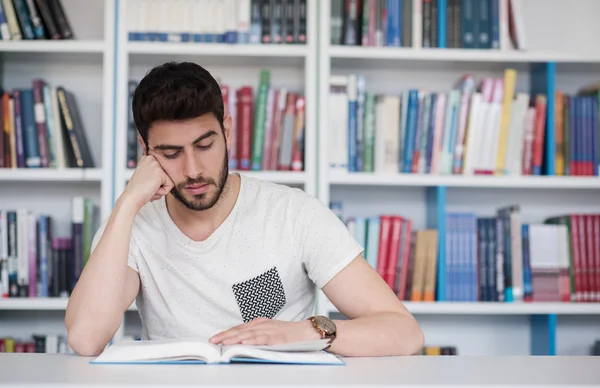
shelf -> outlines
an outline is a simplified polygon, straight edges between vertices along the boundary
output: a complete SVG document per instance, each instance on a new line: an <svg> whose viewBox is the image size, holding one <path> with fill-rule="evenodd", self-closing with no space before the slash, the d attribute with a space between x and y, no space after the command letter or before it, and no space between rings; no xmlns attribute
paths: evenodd
<svg viewBox="0 0 600 388"><path fill-rule="evenodd" d="M600 315L600 303L577 303L545 302L529 303L517 302L513 303L495 302L402 302L413 315L520 315L552 314L565 315ZM328 312L334 312L338 311L332 304L328 302Z"/></svg>
<svg viewBox="0 0 600 388"><path fill-rule="evenodd" d="M306 180L306 172L276 171L230 171L230 173L237 173L245 175L245 176L257 178L266 181L282 184L288 184L301 185L305 184ZM125 177L126 181L130 179L134 171L133 169L128 169L126 172Z"/></svg>
<svg viewBox="0 0 600 388"><path fill-rule="evenodd" d="M531 52L511 50L512 51L477 49L438 49L434 48L426 49L401 48L397 47L372 47L350 46L330 46L329 51L330 58L347 58L377 60L385 59L392 60L441 61L481 62L532 63L541 62L574 63L600 63L600 54L581 55L547 51L535 51Z"/></svg>
<svg viewBox="0 0 600 388"><path fill-rule="evenodd" d="M43 298L0 298L0 310L17 310L40 311L57 311L66 310L68 298Z"/></svg>
<svg viewBox="0 0 600 388"><path fill-rule="evenodd" d="M71 168L65 169L41 168L23 168L19 169L5 168L0 170L0 181L36 182L41 181L47 182L51 181L70 182L82 181L91 182L102 181L102 169L98 168L90 169Z"/></svg>
<svg viewBox="0 0 600 388"><path fill-rule="evenodd" d="M360 172L352 173L341 171L330 171L330 180L332 185L358 185L387 186L425 186L468 187L491 188L521 188L544 189L600 189L600 177L550 176L496 176L476 175L472 176L460 175L439 175L376 173L364 173Z"/></svg>
<svg viewBox="0 0 600 388"><path fill-rule="evenodd" d="M164 57L168 56L170 60L189 61L192 56L202 57L202 64L218 64L240 66L243 60L245 66L254 65L267 66L271 67L277 65L304 66L309 51L307 45L295 45L239 44L178 43L158 42L127 42L127 51L130 55L132 64L141 63L144 56Z"/></svg>
<svg viewBox="0 0 600 388"><path fill-rule="evenodd" d="M47 297L49 298L37 297L33 297L31 298L0 298L0 310L11 311L17 310L26 311L66 311L69 298ZM137 311L137 307L135 301L134 301L128 310L131 311Z"/></svg>
<svg viewBox="0 0 600 388"><path fill-rule="evenodd" d="M35 53L104 53L105 45L103 41L68 40L21 40L19 41L0 41L0 52L12 52Z"/></svg>

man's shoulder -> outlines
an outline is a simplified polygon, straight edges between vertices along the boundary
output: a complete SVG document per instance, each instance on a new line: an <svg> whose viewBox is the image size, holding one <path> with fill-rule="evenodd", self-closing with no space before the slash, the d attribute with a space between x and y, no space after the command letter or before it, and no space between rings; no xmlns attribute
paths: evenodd
<svg viewBox="0 0 600 388"><path fill-rule="evenodd" d="M328 210L319 199L300 188L280 183L277 183L260 178L244 175L243 177L246 190L246 199L256 206L262 204L275 212L284 208L297 214L310 217L316 212L324 210Z"/></svg>

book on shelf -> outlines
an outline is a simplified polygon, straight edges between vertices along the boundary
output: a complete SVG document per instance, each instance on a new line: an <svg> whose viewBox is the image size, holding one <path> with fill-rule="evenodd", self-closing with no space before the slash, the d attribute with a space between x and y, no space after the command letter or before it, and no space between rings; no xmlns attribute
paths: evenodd
<svg viewBox="0 0 600 388"><path fill-rule="evenodd" d="M307 0L184 0L180 1L160 0L129 0L128 5L127 29L129 41L189 42L210 44L215 43L240 44L307 44Z"/></svg>
<svg viewBox="0 0 600 388"><path fill-rule="evenodd" d="M477 302L600 302L600 213L578 213L550 215L540 222L524 222L521 207L515 204L499 207L494 215L481 215L465 212L448 212L438 223L438 228L416 229L411 219L394 214L385 214L367 217L357 216L344 217L341 203L332 203L331 208L346 225L359 244L364 247L364 257L401 300L417 302L450 301Z"/></svg>
<svg viewBox="0 0 600 388"><path fill-rule="evenodd" d="M50 40L73 39L74 34L61 0L2 0L0 3L0 36L2 40Z"/></svg>
<svg viewBox="0 0 600 388"><path fill-rule="evenodd" d="M524 0L330 0L331 4L330 37L330 45L374 47L450 48L479 49L523 50L527 48L527 42L523 9Z"/></svg>
<svg viewBox="0 0 600 388"><path fill-rule="evenodd" d="M449 356L458 355L458 351L456 346L449 346L431 345L427 345L422 348L420 355L431 356Z"/></svg>
<svg viewBox="0 0 600 388"><path fill-rule="evenodd" d="M307 341L276 345L235 345L225 346L212 344L205 338L183 338L179 339L145 340L139 341L123 341L108 347L96 358L89 362L93 364L132 363L189 363L210 364L255 363L341 365L345 364L339 357L324 351L328 344L328 340Z"/></svg>
<svg viewBox="0 0 600 388"><path fill-rule="evenodd" d="M16 338L11 336L0 338L0 353L35 353L58 354L74 354L74 352L68 344L66 335L60 334L33 334L29 337Z"/></svg>
<svg viewBox="0 0 600 388"><path fill-rule="evenodd" d="M555 155L556 175L597 176L599 160L598 133L600 92L592 87L585 88L576 96L567 95L559 90L555 91L554 109L548 108L548 96L542 93L516 90L517 74L516 69L506 68L503 77L484 77L478 86L472 75L463 76L449 91L438 91L421 88L412 88L393 94L376 93L369 90L364 76L360 74L334 75L330 77L329 111L329 151L330 169L354 172L370 172L457 175L499 175L510 176L533 175L550 175L547 163L548 130L555 131ZM548 129L548 115L552 111L555 115L555 129Z"/></svg>
<svg viewBox="0 0 600 388"><path fill-rule="evenodd" d="M52 215L38 214L25 208L0 210L0 297L69 297L90 255L91 243L98 226L98 207L90 199L78 196L72 198L72 209L69 235L61 236L56 233L56 221Z"/></svg>
<svg viewBox="0 0 600 388"><path fill-rule="evenodd" d="M225 114L232 116L231 146L228 152L230 170L247 171L304 171L305 104L305 95L287 88L272 85L270 70L263 69L260 73L259 86L241 85L237 88L224 81L220 81ZM127 137L127 168L135 168L141 154L136 127L130 107L129 111ZM137 81L129 81L129 97L131 102Z"/></svg>
<svg viewBox="0 0 600 388"><path fill-rule="evenodd" d="M43 79L35 77L30 88L18 88L0 91L1 98L0 113L0 168L94 168L95 162L88 141L84 123L75 95L62 86L52 86Z"/></svg>

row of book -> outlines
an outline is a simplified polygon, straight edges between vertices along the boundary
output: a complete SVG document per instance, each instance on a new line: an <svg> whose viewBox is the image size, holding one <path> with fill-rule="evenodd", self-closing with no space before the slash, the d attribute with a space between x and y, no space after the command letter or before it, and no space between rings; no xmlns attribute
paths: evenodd
<svg viewBox="0 0 600 388"><path fill-rule="evenodd" d="M30 336L32 337L20 339L12 337L6 337L0 338L0 353L36 353L59 354L76 354L68 344L66 335L60 334L34 334Z"/></svg>
<svg viewBox="0 0 600 388"><path fill-rule="evenodd" d="M340 204L332 204L332 208L345 223L352 234L364 248L364 257L402 301L436 301L541 302L600 302L600 214L572 214L552 216L539 223L522 222L520 206L514 205L499 208L494 216L478 216L472 213L448 213L444 219L445 231L442 237L437 229L416 230L411 219L394 214L365 217L341 217Z"/></svg>
<svg viewBox="0 0 600 388"><path fill-rule="evenodd" d="M485 77L478 86L473 76L464 76L449 92L440 92L424 89L410 89L394 94L378 94L368 90L365 77L360 74L335 75L330 78L329 111L329 159L331 169L364 172L417 173L423 174L546 175L547 130L555 131L555 175L597 176L599 159L598 134L598 116L600 96L600 86L583 87L576 97L556 90L554 107L555 129L548 129L547 121L549 112L546 95L537 93L516 92L517 71L508 67L502 78Z"/></svg>
<svg viewBox="0 0 600 388"><path fill-rule="evenodd" d="M0 36L2 40L48 40L71 39L75 37L67 16L62 5L61 0L2 0L0 3Z"/></svg>
<svg viewBox="0 0 600 388"><path fill-rule="evenodd" d="M90 255L91 243L98 226L98 207L89 198L72 197L71 233L66 236L59 236L56 232L55 219L51 216L35 213L27 209L7 210L0 210L0 297L68 297L73 289Z"/></svg>
<svg viewBox="0 0 600 388"><path fill-rule="evenodd" d="M232 115L232 142L229 152L229 168L233 170L248 171L304 171L305 98L302 94L284 88L271 85L270 70L262 70L258 87L243 85L237 88L221 82L221 88L226 115ZM127 139L127 168L135 168L141 151L139 145L136 126L130 110L129 117ZM136 85L136 81L130 81L129 97L131 102Z"/></svg>
<svg viewBox="0 0 600 388"><path fill-rule="evenodd" d="M377 47L450 48L520 50L526 49L526 37L524 25L523 0L331 0L330 44L338 45Z"/></svg>
<svg viewBox="0 0 600 388"><path fill-rule="evenodd" d="M419 355L434 356L443 356L458 355L458 351L456 346L450 346L428 345L424 345Z"/></svg>
<svg viewBox="0 0 600 388"><path fill-rule="evenodd" d="M80 112L75 95L70 91L61 86L56 87L49 84L43 79L37 78L32 80L32 86L28 88L19 88L1 91L0 118L0 168L91 168L96 166L88 142L83 118Z"/></svg>
<svg viewBox="0 0 600 388"><path fill-rule="evenodd" d="M129 0L128 5L127 29L129 41L152 41L175 42L244 44L305 44L307 40L307 0L135 0Z"/></svg>

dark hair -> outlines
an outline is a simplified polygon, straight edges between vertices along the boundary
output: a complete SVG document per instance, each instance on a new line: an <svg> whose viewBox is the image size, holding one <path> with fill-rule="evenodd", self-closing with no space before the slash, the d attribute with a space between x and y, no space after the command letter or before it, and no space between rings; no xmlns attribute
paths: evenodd
<svg viewBox="0 0 600 388"><path fill-rule="evenodd" d="M220 86L207 70L197 64L189 62L168 62L150 70L140 82L135 91L132 100L133 117L138 130L146 146L148 145L148 131L153 122L161 120L170 121L176 121L194 118L211 112L215 116L223 131L224 109Z"/></svg>

